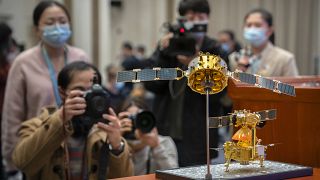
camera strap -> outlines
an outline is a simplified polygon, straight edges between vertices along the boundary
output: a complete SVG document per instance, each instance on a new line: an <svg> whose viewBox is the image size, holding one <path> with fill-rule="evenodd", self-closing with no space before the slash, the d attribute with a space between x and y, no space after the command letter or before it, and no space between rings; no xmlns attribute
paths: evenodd
<svg viewBox="0 0 320 180"><path fill-rule="evenodd" d="M109 156L109 147L108 143L106 143L104 142L101 148L100 153L99 161L98 176L97 175L98 179L99 180L105 180L107 179L106 174L108 168Z"/></svg>
<svg viewBox="0 0 320 180"><path fill-rule="evenodd" d="M151 165L151 157L152 149L150 148L148 152L148 158L146 164L146 174L149 174L150 173Z"/></svg>
<svg viewBox="0 0 320 180"><path fill-rule="evenodd" d="M46 63L48 67L49 73L53 88L55 98L57 106L59 107L62 103L61 98L59 94L57 82L57 76L55 70L46 50L43 45L42 47L42 54ZM64 65L68 64L67 63L67 53L65 47L64 49Z"/></svg>

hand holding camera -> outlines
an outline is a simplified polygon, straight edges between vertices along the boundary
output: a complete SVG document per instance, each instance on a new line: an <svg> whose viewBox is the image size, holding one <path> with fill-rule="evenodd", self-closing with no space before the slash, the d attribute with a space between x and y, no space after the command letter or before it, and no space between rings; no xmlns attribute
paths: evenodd
<svg viewBox="0 0 320 180"><path fill-rule="evenodd" d="M137 138L138 139L144 144L150 146L151 148L155 148L155 147L159 146L160 143L159 140L157 128L156 127L154 128L148 133L142 133L141 130L137 129L135 133Z"/></svg>
<svg viewBox="0 0 320 180"><path fill-rule="evenodd" d="M170 40L174 35L174 34L170 32L170 33L167 34L160 39L160 43L159 46L160 44L160 49L164 49L168 47L169 45Z"/></svg>
<svg viewBox="0 0 320 180"><path fill-rule="evenodd" d="M248 66L249 68L251 64L250 59L251 58L253 54L252 53L251 46L245 46L245 48L243 49L241 49L240 53L237 54L236 58L238 65L238 69L244 72L248 69Z"/></svg>
<svg viewBox="0 0 320 180"><path fill-rule="evenodd" d="M109 123L107 124L102 122L98 122L97 125L97 127L106 132L108 135L107 137L109 142L114 149L119 149L119 148L121 145L121 136L122 138L121 130L121 126L120 121L112 108L109 108L109 114L103 114L103 117L104 119L109 121Z"/></svg>
<svg viewBox="0 0 320 180"><path fill-rule="evenodd" d="M156 137L155 142L151 143L147 145L152 145L157 144L158 133L154 132L156 121L154 116L150 111L146 111L140 110L139 112L135 114L131 114L128 112L123 112L119 113L119 117L121 120L121 130L123 134L123 136L127 139L138 139L142 140L142 138L153 139L155 139L151 137ZM146 142L149 142L152 140L146 140Z"/></svg>
<svg viewBox="0 0 320 180"><path fill-rule="evenodd" d="M83 97L84 92L80 90L72 90L67 96L64 104L62 108L60 108L59 113L61 118L65 121L69 121L75 116L76 116L80 115L84 113L86 109L86 102L84 98Z"/></svg>
<svg viewBox="0 0 320 180"><path fill-rule="evenodd" d="M63 105L60 111L61 118L67 121L71 121L72 125L74 131L72 135L74 137L86 137L94 124L100 122L100 127L109 133L108 138L110 137L110 144L117 146L121 138L121 134L118 135L117 128L120 132L120 126L118 121L117 117L114 112L110 107L110 103L109 94L98 84L93 84L90 89L86 91L76 90L72 90L68 93ZM111 122L110 126L102 126L101 124L107 124ZM111 115L106 115L109 113Z"/></svg>
<svg viewBox="0 0 320 180"><path fill-rule="evenodd" d="M183 17L178 19L178 23L176 24L168 24L170 23L165 24L165 25L167 29L170 33L162 38L160 42L160 47L162 48L166 48L167 53L173 56L181 55L186 56L192 56L196 54L196 47L197 43L202 40L204 36L207 31L207 21L188 21Z"/></svg>

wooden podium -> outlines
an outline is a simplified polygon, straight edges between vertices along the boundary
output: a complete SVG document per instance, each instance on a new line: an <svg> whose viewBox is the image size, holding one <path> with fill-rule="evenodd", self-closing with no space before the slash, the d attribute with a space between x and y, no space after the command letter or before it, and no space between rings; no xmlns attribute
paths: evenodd
<svg viewBox="0 0 320 180"><path fill-rule="evenodd" d="M275 93L269 90L263 89L242 83L229 79L228 89L228 93L233 101L233 110L239 110L244 109L251 110L251 112L274 108L277 109L277 119L272 121L268 121L263 128L257 130L257 137L261 139L263 144L281 143L272 147L268 147L267 152L267 159L276 161L296 164L320 168L320 76L303 76L296 78L290 78L278 77L272 78L295 86L296 92L296 97L292 97Z"/></svg>

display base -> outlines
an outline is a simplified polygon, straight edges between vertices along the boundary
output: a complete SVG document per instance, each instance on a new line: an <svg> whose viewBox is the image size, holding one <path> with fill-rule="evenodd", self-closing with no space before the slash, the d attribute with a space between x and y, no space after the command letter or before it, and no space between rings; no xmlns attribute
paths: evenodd
<svg viewBox="0 0 320 180"><path fill-rule="evenodd" d="M225 172L225 168L224 164L210 165L211 169L212 179L267 179L265 180L274 179L285 179L297 177L307 176L311 176L313 173L313 169L310 167L301 166L297 165L278 162L270 161L264 161L264 167L260 167L258 161L250 163L249 165L241 165L236 162L230 164L229 168L229 172ZM159 179L181 180L190 179L205 179L205 175L207 174L207 168L206 164L201 166L187 167L168 170L160 170L156 171L156 178Z"/></svg>

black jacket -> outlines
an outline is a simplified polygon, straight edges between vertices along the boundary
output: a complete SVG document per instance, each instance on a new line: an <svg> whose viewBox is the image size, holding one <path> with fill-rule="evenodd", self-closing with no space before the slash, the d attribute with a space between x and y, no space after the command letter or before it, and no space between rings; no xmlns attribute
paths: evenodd
<svg viewBox="0 0 320 180"><path fill-rule="evenodd" d="M184 78L179 81L154 81L145 83L145 87L156 94L153 107L153 110L157 119L157 126L158 130L161 135L169 135L174 139L177 145L179 156L179 166L186 166L202 164L206 164L206 96L192 91L187 85L187 78ZM186 71L187 67L178 62L176 58L167 53L165 49L161 51L158 48L154 53L151 59L157 67L179 67ZM209 109L210 116L219 116L224 114L220 99L225 91L209 96L210 101ZM221 50L216 41L205 36L201 49L202 52L209 52L218 55L223 55ZM218 147L218 134L216 129L210 129L210 147ZM211 158L215 157L217 153L211 150Z"/></svg>

